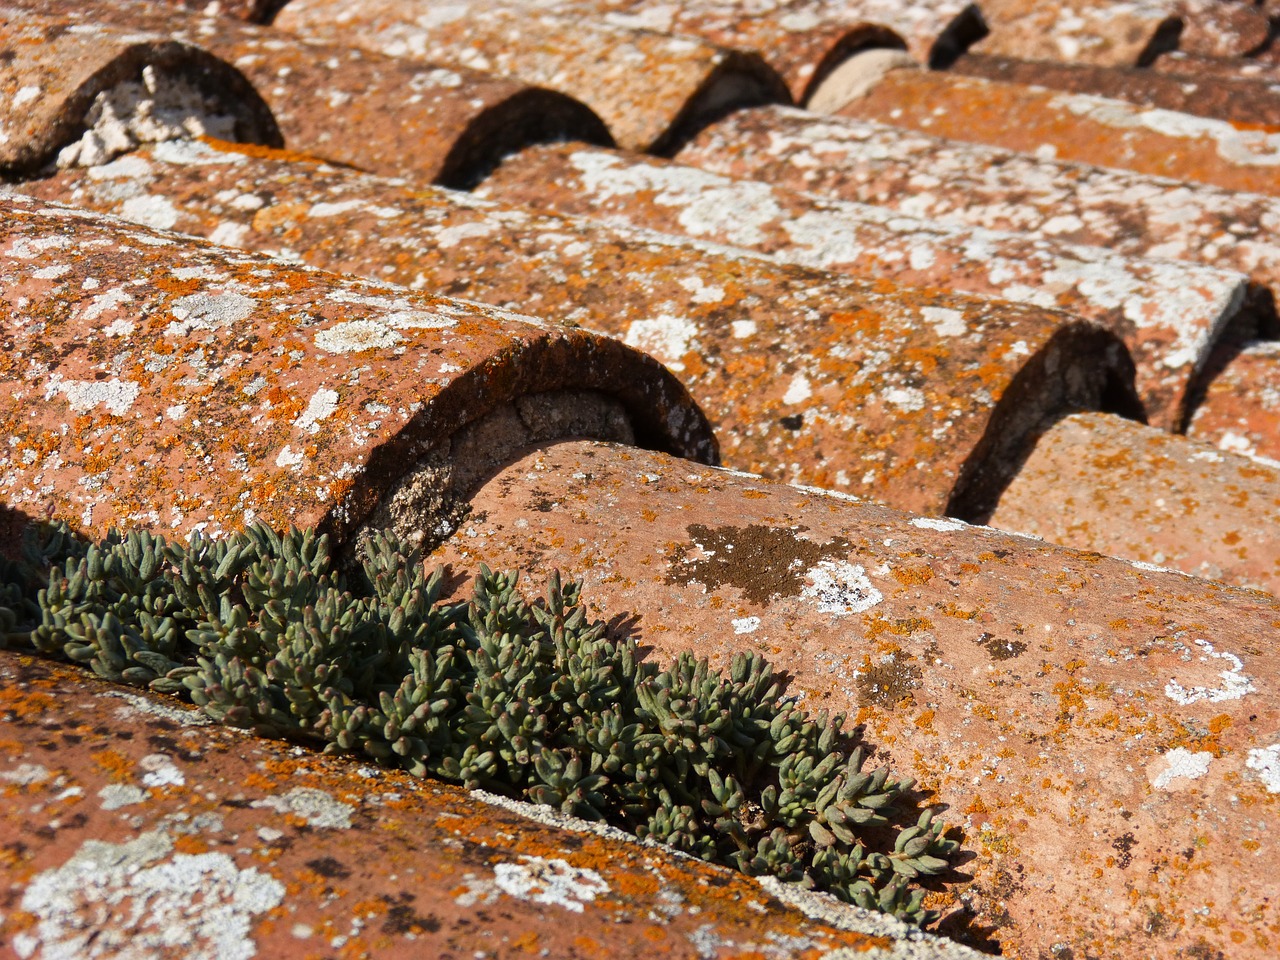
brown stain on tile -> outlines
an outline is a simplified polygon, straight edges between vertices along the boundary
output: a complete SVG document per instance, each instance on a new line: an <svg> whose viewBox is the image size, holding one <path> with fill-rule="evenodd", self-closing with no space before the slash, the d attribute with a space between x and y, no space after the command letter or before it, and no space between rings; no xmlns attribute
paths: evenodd
<svg viewBox="0 0 1280 960"><path fill-rule="evenodd" d="M744 527L722 526L713 528L702 524L691 524L687 529L690 545L678 545L669 552L667 582L680 585L698 583L711 590L731 585L741 591L743 598L754 604L763 605L776 598L798 596L805 584L804 573L822 560L847 553L850 545L841 538L825 543L812 542L797 534L801 531L781 530L756 523Z"/></svg>

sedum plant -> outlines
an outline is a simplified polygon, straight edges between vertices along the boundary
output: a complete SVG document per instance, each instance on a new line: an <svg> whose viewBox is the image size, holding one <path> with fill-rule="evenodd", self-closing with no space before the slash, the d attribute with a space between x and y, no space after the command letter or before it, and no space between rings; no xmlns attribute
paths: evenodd
<svg viewBox="0 0 1280 960"><path fill-rule="evenodd" d="M923 925L936 920L915 880L947 871L959 844L912 798L913 781L894 778L887 768L865 771L866 752L845 740L843 715L809 714L785 698L769 664L753 653L735 656L727 675L686 653L665 669L640 659L634 640L612 641L581 604L581 585L550 574L543 596L531 600L520 590L517 573L480 569L470 601L442 600L443 571L427 574L419 556L385 533L366 540L354 572L336 569L325 536L258 525L221 540L195 533L183 544L141 530L88 544L63 526L28 529L20 562L0 561L0 644L19 644L80 663L105 679L185 696L215 720L274 736L543 804L583 818L602 820L695 856L823 889L846 901Z"/></svg>

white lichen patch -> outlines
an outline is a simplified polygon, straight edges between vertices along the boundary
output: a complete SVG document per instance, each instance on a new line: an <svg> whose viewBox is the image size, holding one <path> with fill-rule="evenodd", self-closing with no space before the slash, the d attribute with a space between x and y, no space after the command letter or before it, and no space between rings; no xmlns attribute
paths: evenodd
<svg viewBox="0 0 1280 960"><path fill-rule="evenodd" d="M257 301L251 297L232 291L218 293L201 292L179 297L169 309L176 319L166 327L166 334L181 337L187 336L194 330L214 331L228 328L249 318L257 307Z"/></svg>
<svg viewBox="0 0 1280 960"><path fill-rule="evenodd" d="M755 632L761 624L761 618L756 616L747 616L749 617L731 620L735 635L749 634Z"/></svg>
<svg viewBox="0 0 1280 960"><path fill-rule="evenodd" d="M0 780L20 786L29 786L44 782L50 778L51 772L42 765L30 763L23 763L11 770L0 772Z"/></svg>
<svg viewBox="0 0 1280 960"><path fill-rule="evenodd" d="M254 920L280 904L286 891L282 883L253 867L241 870L227 853L173 854L171 838L161 830L118 844L87 840L66 864L35 876L23 894L21 909L37 917L35 926L13 938L13 950L23 959L38 955L43 960L83 960L181 956L189 960L248 960L258 953L250 934Z"/></svg>
<svg viewBox="0 0 1280 960"><path fill-rule="evenodd" d="M81 381L65 380L56 372L50 378L44 393L44 400L50 400L60 394L64 396L73 411L83 413L102 405L114 416L125 416L140 393L140 385L134 381L125 381L115 378L98 381Z"/></svg>
<svg viewBox="0 0 1280 960"><path fill-rule="evenodd" d="M862 566L842 561L823 560L808 571L805 576L809 582L801 591L802 598L816 601L817 612L843 616L864 612L883 601L883 594L870 583Z"/></svg>
<svg viewBox="0 0 1280 960"><path fill-rule="evenodd" d="M1216 659L1222 661L1229 667L1217 673L1222 683L1217 686L1191 685L1186 687L1173 677L1164 688L1165 695L1181 705L1188 705L1203 701L1214 703L1240 699L1255 690L1251 678L1244 673L1242 659L1229 652L1219 652L1207 641L1198 638L1194 644L1204 652L1198 658L1199 663L1209 663Z"/></svg>
<svg viewBox="0 0 1280 960"><path fill-rule="evenodd" d="M808 378L802 373L796 373L792 378L782 398L783 403L791 405L802 403L812 398L812 387Z"/></svg>
<svg viewBox="0 0 1280 960"><path fill-rule="evenodd" d="M315 345L323 351L334 354L344 354L379 349L388 349L398 344L402 338L400 334L386 325L374 320L353 320L340 323L317 333L314 338Z"/></svg>
<svg viewBox="0 0 1280 960"><path fill-rule="evenodd" d="M966 529L969 525L962 521L950 518L916 517L908 522L912 526L921 529L926 529L941 532L953 532Z"/></svg>
<svg viewBox="0 0 1280 960"><path fill-rule="evenodd" d="M933 325L934 332L940 337L951 337L962 336L969 331L963 311L948 308L928 307L922 307L921 313L925 320Z"/></svg>
<svg viewBox="0 0 1280 960"><path fill-rule="evenodd" d="M1207 773L1214 758L1211 752L1192 752L1182 748L1176 748L1166 752L1152 764L1154 776L1151 782L1156 789L1163 790L1175 789L1183 784L1179 781L1191 781L1199 779Z"/></svg>
<svg viewBox="0 0 1280 960"><path fill-rule="evenodd" d="M144 756L139 762L139 766L144 772L142 779L143 785L152 788L170 786L185 786L185 777L169 755L157 753Z"/></svg>
<svg viewBox="0 0 1280 960"><path fill-rule="evenodd" d="M147 793L142 788L132 784L110 784L101 788L97 794L101 801L101 809L108 811L113 811L124 807L143 803L147 798Z"/></svg>
<svg viewBox="0 0 1280 960"><path fill-rule="evenodd" d="M317 389L310 399L307 407L294 422L294 427L312 434L319 432L319 422L331 416L337 409L339 397L338 392L332 389L322 387Z"/></svg>
<svg viewBox="0 0 1280 960"><path fill-rule="evenodd" d="M1280 793L1280 741L1265 748L1253 749L1249 750L1246 761L1246 768L1255 771L1269 793Z"/></svg>
<svg viewBox="0 0 1280 960"><path fill-rule="evenodd" d="M520 862L495 864L493 879L469 877L465 883L465 889L456 899L461 906L492 902L501 893L522 900L557 906L578 913L584 912L584 905L609 892L609 886L597 872L588 868L578 868L559 858L548 859L522 855Z"/></svg>
<svg viewBox="0 0 1280 960"><path fill-rule="evenodd" d="M178 223L179 211L166 197L145 194L139 196L131 197L124 201L120 209L120 215L124 218L143 225L159 229L171 229Z"/></svg>
<svg viewBox="0 0 1280 960"><path fill-rule="evenodd" d="M298 787L279 797L272 797L253 802L252 807L273 809L283 814L292 814L301 818L311 827L329 829L349 829L355 808L336 799L320 789Z"/></svg>
<svg viewBox="0 0 1280 960"><path fill-rule="evenodd" d="M685 317L663 314L650 319L635 320L630 324L624 339L627 344L649 353L675 371L685 369L681 359L692 349L698 331L694 322Z"/></svg>

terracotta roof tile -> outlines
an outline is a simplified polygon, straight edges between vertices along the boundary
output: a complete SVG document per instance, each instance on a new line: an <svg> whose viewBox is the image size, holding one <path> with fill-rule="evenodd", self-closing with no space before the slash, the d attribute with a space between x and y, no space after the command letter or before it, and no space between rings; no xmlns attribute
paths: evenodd
<svg viewBox="0 0 1280 960"><path fill-rule="evenodd" d="M787 100L785 86L757 55L723 49L688 38L622 28L598 21L498 4L454 5L427 12L412 0L371 0L354 4L345 0L292 0L275 21L282 30L438 64L457 64L555 88L591 106L604 120L617 143L631 149L660 150L678 138L684 129L730 106Z"/></svg>
<svg viewBox="0 0 1280 960"><path fill-rule="evenodd" d="M1274 957L1280 935L1270 863L1280 860L1280 698L1272 650L1280 621L1276 597L1154 568L1161 563L1275 589L1277 496L1280 462L1280 356L1269 341L1237 349L1238 338L1277 333L1264 302L1280 273L1278 200L767 107L739 110L680 152L700 167L768 180L751 186L676 167L574 145L518 155L487 186L514 192L514 172L561 181L533 201L616 219L611 225L549 215L424 186L475 181L505 152L548 139L608 137L586 106L524 83L355 50L355 13L380 30L410 7L300 0L333 44L131 0L19 0L0 11L0 45L22 35L56 38L33 51L42 91L0 66L0 121L50 108L44 145L22 127L17 148L43 157L101 119L88 104L170 48L235 84L234 63L270 107L291 149L409 179L393 182L258 147L179 141L11 186L378 279L345 278L18 196L0 197L0 541L29 519L58 515L93 533L115 519L161 530L224 529L251 517L322 524L346 544L361 522L449 539L434 559L582 575L593 609L649 646L654 657L762 652L789 670L788 692L808 706L850 710L850 731L949 810L974 858L930 887L947 935L1009 957ZM507 953L724 955L954 957L945 947L841 932L848 911L796 912L790 891L594 833L571 834L461 793L211 729L116 712L166 708L0 652L0 795L0 834L23 837L0 856L21 883L0 919L0 938L28 953L146 943L155 906L181 950L227 933L246 955ZM726 0L655 6L632 0L569 0L552 12L505 0L468 0L411 14L446 21L450 55L601 98L633 147L670 147L710 114L785 91L766 61L800 91L841 57L840 30L868 22L896 31L919 61L945 59L972 40L979 21L955 0L759 0L747 15ZM982 9L1052 19L1009 56L1149 59L1181 27L1182 47L1133 84L1251 130L1275 70L1272 51L1247 49L1272 7L1201 0L1047 6L1015 1ZM602 438L712 461L717 443L682 382L708 405L733 462L889 499L921 511L978 517L1003 490L993 520L1145 560L1134 563L700 465ZM1074 407L1122 404L1129 371L1116 337L1068 314L947 293L975 280L1104 319L1112 297L1112 327L1133 347L1154 420L1178 428L1189 396L1205 393L1190 431L1229 452ZM768 261L769 255L857 268L857 243L903 278L938 284L920 291ZM107 36L84 54L130 65L83 82L67 66L73 36ZM597 326L653 350L671 371L611 339L503 312L493 304ZM903 55L883 49L844 61L825 86L862 82ZM166 876L192 869L178 898L131 898L137 876ZM520 898L549 877L585 893L570 907ZM275 0L218 0L201 11L269 19ZM1217 75L1240 100L1220 109L1186 85ZM1047 281L1065 257L1086 277L1068 294ZM400 26L388 33L397 53L437 56ZM617 225L622 217L703 238L696 244ZM225 913L227 882L254 893L253 906ZM385 285L389 281L492 302L486 307ZM1249 308L1228 323L1241 280L1253 278ZM354 828L309 822L316 805ZM633 28L643 25L699 34L700 41ZM474 891L485 930L462 913ZM778 239L803 221L818 237ZM203 101L185 119L217 116ZM497 866L524 878L503 888ZM125 880L110 856L139 868Z"/></svg>
<svg viewBox="0 0 1280 960"><path fill-rule="evenodd" d="M1267 12L1252 4L1207 0L1137 0L1078 0L1046 3L1027 0L983 0L978 4L991 33L976 44L974 50L995 55L1016 56L1032 60L1079 62L1108 66L1145 66L1162 53L1176 49L1195 56L1238 57L1264 47L1271 39L1271 24Z"/></svg>
<svg viewBox="0 0 1280 960"><path fill-rule="evenodd" d="M143 122L148 130L116 131L116 143L96 143L92 149L101 162L147 137L174 137L174 123L162 111L199 112L218 121L213 129L196 128L176 131L186 135L211 133L248 142L281 145L280 134L269 108L242 74L203 51L162 36L98 25L76 30L63 21L0 7L0 46L7 54L0 67L0 172L11 175L33 171L57 159L59 151L81 136L91 110L103 111L105 105L94 102L118 85L129 84L130 108L156 99L156 92L146 87L156 84L185 103L156 103Z"/></svg>
<svg viewBox="0 0 1280 960"><path fill-rule="evenodd" d="M1118 418L1086 413L1068 416L1041 435L988 519L992 526L1036 535L1059 544L1173 568L1194 575L1280 594L1280 541L1273 532L1280 526L1280 465L1273 466Z"/></svg>
<svg viewBox="0 0 1280 960"><path fill-rule="evenodd" d="M1126 172L1054 161L998 148L946 140L877 123L841 118L821 118L792 108L764 107L740 111L707 128L678 153L677 160L726 175L755 179L853 201L878 204L918 216L1050 236L1063 241L1100 246L1129 255L1185 259L1237 270L1272 288L1280 281L1280 246L1274 242L1275 225L1280 223L1280 200Z"/></svg>
<svg viewBox="0 0 1280 960"><path fill-rule="evenodd" d="M1280 715L1271 642L1280 626L1280 602L1271 597L944 520L915 518L884 508L614 447L568 443L526 457L503 470L472 500L475 516L435 558L456 563L575 569L602 617L628 617L662 659L687 649L722 663L735 651L754 650L788 666L791 689L811 709L848 710L868 740L960 817L978 856L963 869L974 879L939 896L965 905L943 932L991 931L1009 956L1051 956L1056 942L1078 954L1129 960L1195 950L1262 959L1280 938L1280 920L1270 908L1275 880L1262 865L1280 855L1274 820L1280 797L1269 763Z"/></svg>
<svg viewBox="0 0 1280 960"><path fill-rule="evenodd" d="M1016 56L1032 60L1057 60L1121 66L1145 65L1161 52L1175 49L1184 24L1173 12L1174 5L1163 0L1139 0L1129 3L1086 0L1076 3L1036 0L981 0L979 6L990 33L971 47L974 51L992 55Z"/></svg>
<svg viewBox="0 0 1280 960"><path fill-rule="evenodd" d="M977 960L979 954L885 918L787 890L525 804L321 755L218 726L173 699L127 691L50 662L0 651L0 717L6 736L0 762L0 829L7 838L6 880L20 890L0 921L0 930L18 957L184 956L206 958L449 957L545 955L558 957L697 956L710 943L721 957L809 958L846 948L858 956L927 960ZM812 917L783 897L807 905Z"/></svg>
<svg viewBox="0 0 1280 960"><path fill-rule="evenodd" d="M1154 176L1211 184L1229 190L1278 195L1280 186L1280 134L1256 129L1241 130L1229 122L1137 106L1124 101L915 69L893 69L837 110L840 116L882 122L944 138L992 145L1010 150L1107 167L1127 169Z"/></svg>
<svg viewBox="0 0 1280 960"><path fill-rule="evenodd" d="M125 214L162 206L170 227L304 260L315 266L411 285L584 324L644 348L677 372L716 425L726 463L791 479L824 484L924 512L946 513L1002 481L1002 468L1027 434L1062 409L1096 408L1110 388L1124 392L1130 363L1114 339L1064 313L854 280L603 224L540 215L441 190L427 191L330 168L300 170L286 161L206 148L187 149L185 164L179 147L86 173L70 171L47 183L27 185L45 195Z"/></svg>
<svg viewBox="0 0 1280 960"><path fill-rule="evenodd" d="M1203 77L1193 82L1150 69L1101 67L1085 64L1063 64L970 54L966 54L952 63L950 71L1004 82L1043 86L1072 93L1089 94L1125 100L1136 105L1228 121L1247 129L1280 127L1280 97L1266 83L1239 79Z"/></svg>
<svg viewBox="0 0 1280 960"><path fill-rule="evenodd" d="M1179 262L1128 258L1094 247L1073 246L1024 234L999 232L916 218L880 207L818 198L761 181L736 180L661 160L571 144L534 147L510 156L477 188L477 194L567 214L587 215L762 251L786 261L872 279L887 278L909 285L947 287L960 292L1060 308L1107 326L1123 339L1135 361L1137 390L1150 422L1172 430L1185 421L1187 392L1215 342L1232 328L1275 327L1270 305L1246 294L1240 275Z"/></svg>
<svg viewBox="0 0 1280 960"><path fill-rule="evenodd" d="M0 486L7 504L100 533L111 525L142 524L175 530L236 528L256 518L279 525L321 525L343 539L378 508L395 516L417 460L437 479L437 500L413 507L420 530L449 515L466 482L512 446L585 431L624 440L629 433L694 457L713 458L715 447L700 413L673 377L651 360L611 340L475 305L323 274L278 261L203 245L89 213L9 196L0 219L5 343L0 418L9 441L0 460ZM563 392L603 394L598 417L566 422L553 400ZM144 199L152 215L178 216L162 197Z"/></svg>
<svg viewBox="0 0 1280 960"><path fill-rule="evenodd" d="M82 26L103 19L130 28L161 32L204 49L241 69L268 103L289 148L353 167L453 184L470 182L506 151L534 142L570 137L600 143L612 143L602 123L588 108L560 93L466 69L429 67L342 45L307 42L283 32L244 24L229 18L201 16L140 0L97 0L91 7L71 0L27 0L61 20Z"/></svg>
<svg viewBox="0 0 1280 960"><path fill-rule="evenodd" d="M1225 449L1280 462L1280 342L1264 341L1246 346L1223 364L1221 370L1208 384L1205 395L1196 408L1188 429L1189 434Z"/></svg>

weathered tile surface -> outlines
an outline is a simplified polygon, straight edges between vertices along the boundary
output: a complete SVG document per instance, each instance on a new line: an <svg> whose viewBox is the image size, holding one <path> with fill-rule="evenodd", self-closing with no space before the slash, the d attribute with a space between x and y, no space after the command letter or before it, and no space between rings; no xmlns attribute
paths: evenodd
<svg viewBox="0 0 1280 960"><path fill-rule="evenodd" d="M1172 435L1120 418L1085 413L1066 417L1043 434L1002 496L988 522L995 527L1037 535L1055 543L1177 569L1185 573L1280 594L1280 465L1272 466L1180 436Z"/></svg>
<svg viewBox="0 0 1280 960"><path fill-rule="evenodd" d="M64 21L0 5L0 173L26 173L57 160L60 151L79 138L101 113L117 105L99 103L116 85L127 84L132 107L145 100L152 109L135 129L112 129L107 143L100 139L85 149L109 160L113 148L124 149L162 128L177 127L187 120L186 135L211 134L242 141L280 145L280 135L270 111L245 78L233 68L202 51L155 34L142 34L104 26L73 30ZM146 88L147 79L169 89L172 98Z"/></svg>
<svg viewBox="0 0 1280 960"><path fill-rule="evenodd" d="M1190 435L1228 450L1280 462L1280 342L1262 341L1247 346L1229 360L1208 385L1204 397L1196 408L1188 429Z"/></svg>
<svg viewBox="0 0 1280 960"><path fill-rule="evenodd" d="M276 525L321 525L342 540L420 463L436 456L439 480L483 469L502 449L463 447L464 425L479 431L506 411L533 436L515 433L515 443L595 432L620 440L629 433L682 454L709 459L716 453L704 419L674 378L653 361L612 340L483 307L321 273L276 260L233 252L91 214L13 197L0 200L0 335L0 427L8 440L0 456L0 497L13 508L66 520L85 532L139 523L178 531L234 529L258 517ZM603 395L605 425L537 418L538 401L568 391ZM422 524L446 521L453 504L424 504ZM162 197L142 198L153 218L174 210Z"/></svg>
<svg viewBox="0 0 1280 960"><path fill-rule="evenodd" d="M0 849L5 857L6 901L0 936L18 958L179 956L212 960L328 957L451 958L703 956L808 960L857 956L869 960L977 960L974 952L820 897L812 918L753 879L609 833L521 804L315 753L216 725L179 701L112 686L75 669L9 652L0 652Z"/></svg>
<svg viewBox="0 0 1280 960"><path fill-rule="evenodd" d="M993 231L916 218L881 207L818 198L761 181L737 180L656 159L570 144L533 147L508 157L477 189L477 194L565 214L585 215L762 251L780 260L868 278L886 278L913 286L945 287L961 292L1062 309L1107 326L1122 337L1135 361L1137 389L1150 423L1175 430L1185 421L1187 388L1220 334L1230 327L1258 324L1275 325L1268 307L1249 297L1239 275L1180 262L1128 258L1094 247L1078 247L1027 235Z"/></svg>
<svg viewBox="0 0 1280 960"><path fill-rule="evenodd" d="M426 9L412 0L292 0L275 20L278 28L338 43L354 44L395 56L437 64L455 64L557 89L591 106L604 120L618 145L631 149L660 151L705 114L718 112L733 104L745 105L788 99L784 83L756 54L727 50L686 37L673 37L508 3L471 2Z"/></svg>
<svg viewBox="0 0 1280 960"><path fill-rule="evenodd" d="M1127 66L1144 65L1163 51L1175 49L1184 24L1173 12L1173 5L1162 0L1139 0L1129 3L1092 2L1074 3L1038 0L981 0L979 6L990 33L972 47L973 51L994 55L1015 56L1031 60L1056 60Z"/></svg>
<svg viewBox="0 0 1280 960"><path fill-rule="evenodd" d="M1143 108L1120 100L918 70L891 69L876 85L840 108L836 115L891 124L940 137L990 145L1065 160L1130 170L1154 176L1210 184L1226 189L1280 195L1280 133L1253 128L1241 130L1225 120L1209 119L1159 108Z"/></svg>
<svg viewBox="0 0 1280 960"><path fill-rule="evenodd" d="M164 4L131 0L96 0L91 6L68 0L24 0L28 4L79 27L104 21L165 34L202 48L242 70L269 105L289 148L360 169L412 176L425 182L466 183L478 176L503 153L529 143L568 137L599 143L612 142L600 119L582 104L562 94L470 70L425 66L357 49L341 38L334 44L309 43L282 31L244 24L227 17L202 17Z"/></svg>
<svg viewBox="0 0 1280 960"><path fill-rule="evenodd" d="M1244 272L1269 287L1280 287L1280 246L1275 239L1280 223L1280 201L1272 198L1078 164L1063 163L992 147L961 143L871 122L819 117L789 108L765 107L738 112L709 127L676 155L679 161L726 175L756 179L857 202L883 205L916 216L959 222L994 229L1035 233L1070 242L1105 247L1119 253L1191 260Z"/></svg>
<svg viewBox="0 0 1280 960"><path fill-rule="evenodd" d="M1246 129L1254 127L1280 127L1280 95L1265 82L1236 79L1207 77L1191 82L1151 69L1101 67L1085 64L1052 63L975 54L961 56L948 68L953 72L1006 82L1042 86L1071 93L1088 94L1124 100L1142 107L1161 109L1232 122Z"/></svg>
<svg viewBox="0 0 1280 960"><path fill-rule="evenodd" d="M1140 66L1149 64L1159 54L1176 49L1191 55L1228 58L1241 56L1265 46L1271 35L1268 13L1251 4L1218 0L1076 0L1046 3L1042 0L983 0L978 4L992 33L973 47L980 52L1036 60L1077 62L1111 66Z"/></svg>
<svg viewBox="0 0 1280 960"><path fill-rule="evenodd" d="M724 462L785 478L831 486L924 512L941 513L994 483L1028 431L1060 410L1097 407L1108 384L1128 380L1129 362L1117 341L1063 313L847 278L607 224L548 216L443 190L418 189L333 168L307 167L198 145L174 145L86 173L67 173L46 185L50 196L126 214L158 203L173 214L168 226L342 272L355 273L585 325L644 349L677 373L717 427Z"/></svg>
<svg viewBox="0 0 1280 960"><path fill-rule="evenodd" d="M585 594L603 616L628 619L661 658L689 649L723 663L736 650L757 650L792 671L792 691L810 708L846 709L869 742L964 819L967 843L977 855L963 870L973 882L941 892L934 904L963 906L943 932L987 931L1009 957L1095 956L1121 960L1195 956L1272 957L1280 940L1273 869L1280 847L1275 821L1280 804L1280 699L1273 651L1280 624L1280 602L1268 596L944 520L915 518L883 508L615 447L567 443L511 464L475 495L472 518L435 559L541 569L556 566L586 578Z"/></svg>

